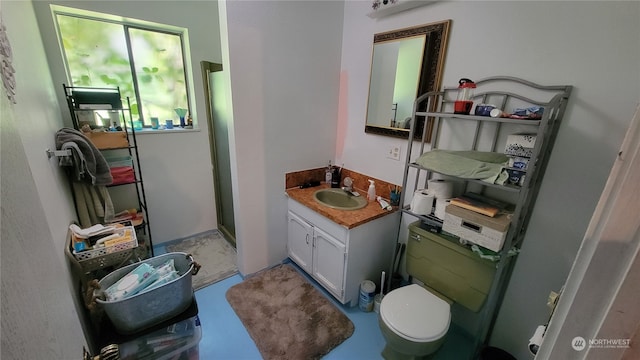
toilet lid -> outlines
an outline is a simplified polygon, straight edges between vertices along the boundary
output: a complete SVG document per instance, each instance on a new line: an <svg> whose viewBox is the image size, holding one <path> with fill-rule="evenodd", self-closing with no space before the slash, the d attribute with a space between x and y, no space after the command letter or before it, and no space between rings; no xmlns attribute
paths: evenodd
<svg viewBox="0 0 640 360"><path fill-rule="evenodd" d="M408 340L416 342L427 342L437 340L445 335L448 330L450 322L450 305L443 300L417 284L412 284L407 286L394 290L383 297L380 307L380 315L387 326L400 336Z"/></svg>

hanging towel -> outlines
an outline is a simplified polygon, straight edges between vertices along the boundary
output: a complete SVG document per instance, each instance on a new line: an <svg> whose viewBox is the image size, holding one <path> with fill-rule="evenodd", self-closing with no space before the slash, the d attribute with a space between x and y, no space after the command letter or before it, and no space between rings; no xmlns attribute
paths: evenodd
<svg viewBox="0 0 640 360"><path fill-rule="evenodd" d="M56 148L62 150L68 150L72 153L70 157L61 157L59 165L71 168L72 181L75 203L79 221L82 227L86 227L111 221L115 215L113 204L106 186L112 184L113 180L109 166L103 155L87 137L80 131L69 128L62 128L56 134Z"/></svg>
<svg viewBox="0 0 640 360"><path fill-rule="evenodd" d="M69 158L61 158L59 166L73 166L75 177L74 181L84 181L94 185L110 185L113 181L110 171L109 165L102 154L88 138L81 132L77 130L69 128L62 128L56 134L56 147L60 150L70 150L73 155Z"/></svg>
<svg viewBox="0 0 640 360"><path fill-rule="evenodd" d="M112 201L105 186L93 186L87 183L77 182L73 182L72 184L78 217L79 222L82 228L87 228L93 225L103 223L107 223L113 220L115 213Z"/></svg>

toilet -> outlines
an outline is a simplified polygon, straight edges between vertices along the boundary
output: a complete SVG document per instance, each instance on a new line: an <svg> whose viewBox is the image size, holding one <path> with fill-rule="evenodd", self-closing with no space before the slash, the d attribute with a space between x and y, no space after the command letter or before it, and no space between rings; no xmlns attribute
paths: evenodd
<svg viewBox="0 0 640 360"><path fill-rule="evenodd" d="M451 305L454 298L456 303L476 313L482 306L489 291L496 267L489 261L480 258L458 243L456 238L433 233L420 227L419 221L409 225L409 239L406 252L406 265L407 273L425 285L411 284L391 291L382 298L378 318L379 326L387 344L381 354L385 360L418 360L431 358L444 342L451 323Z"/></svg>
<svg viewBox="0 0 640 360"><path fill-rule="evenodd" d="M387 344L382 354L386 360L417 359L427 359L427 356L436 352L444 341L445 336L449 328L451 316L450 311L450 304L417 284L412 284L392 291L383 297L380 307L379 324Z"/></svg>

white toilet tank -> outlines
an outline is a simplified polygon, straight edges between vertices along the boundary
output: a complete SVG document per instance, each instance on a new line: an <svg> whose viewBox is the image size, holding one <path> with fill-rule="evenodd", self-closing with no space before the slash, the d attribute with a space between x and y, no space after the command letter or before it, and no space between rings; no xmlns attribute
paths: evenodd
<svg viewBox="0 0 640 360"><path fill-rule="evenodd" d="M495 272L495 264L488 260L482 259L465 246L461 245L456 237L433 233L420 227L421 221L412 223L409 227L409 237L407 245L406 260L407 272L416 279L453 301L475 312L480 310L489 292Z"/></svg>

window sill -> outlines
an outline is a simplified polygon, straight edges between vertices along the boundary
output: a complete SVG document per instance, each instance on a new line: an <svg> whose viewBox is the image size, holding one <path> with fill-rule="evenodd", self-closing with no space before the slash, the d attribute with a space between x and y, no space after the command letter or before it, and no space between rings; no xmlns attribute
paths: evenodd
<svg viewBox="0 0 640 360"><path fill-rule="evenodd" d="M137 130L135 131L136 135L162 134L173 133L183 133L196 132L200 132L200 128L189 128L191 129L180 128L179 126L171 129L157 129L145 128L141 130ZM128 131L131 132L131 130Z"/></svg>

